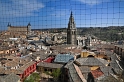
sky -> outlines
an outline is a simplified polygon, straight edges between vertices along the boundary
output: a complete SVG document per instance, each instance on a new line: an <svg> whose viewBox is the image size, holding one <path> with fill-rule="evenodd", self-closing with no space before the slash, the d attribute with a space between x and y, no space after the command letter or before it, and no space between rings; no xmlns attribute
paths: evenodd
<svg viewBox="0 0 124 82"><path fill-rule="evenodd" d="M32 30L33 29L52 28L67 28L70 15L70 14L72 10L74 18L76 25L76 27L98 27L117 26L124 26L124 0L0 0L0 30L7 30L8 21L13 26L28 26L26 25L30 22Z"/></svg>

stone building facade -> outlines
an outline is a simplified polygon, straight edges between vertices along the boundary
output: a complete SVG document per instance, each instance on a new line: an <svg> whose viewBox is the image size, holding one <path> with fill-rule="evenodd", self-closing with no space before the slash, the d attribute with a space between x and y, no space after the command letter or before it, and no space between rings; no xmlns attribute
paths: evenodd
<svg viewBox="0 0 124 82"><path fill-rule="evenodd" d="M124 59L124 45L115 45L114 52Z"/></svg>
<svg viewBox="0 0 124 82"><path fill-rule="evenodd" d="M9 22L7 28L8 26L8 30L12 38L16 38L23 37L30 34L31 30L31 24L29 22L27 26L11 26L11 24Z"/></svg>

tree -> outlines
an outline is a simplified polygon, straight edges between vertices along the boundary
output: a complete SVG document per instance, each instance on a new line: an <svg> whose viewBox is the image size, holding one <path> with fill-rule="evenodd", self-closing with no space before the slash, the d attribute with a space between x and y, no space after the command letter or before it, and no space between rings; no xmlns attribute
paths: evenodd
<svg viewBox="0 0 124 82"><path fill-rule="evenodd" d="M24 80L24 82L39 82L40 76L38 73L32 73L31 75Z"/></svg>
<svg viewBox="0 0 124 82"><path fill-rule="evenodd" d="M61 74L61 70L59 68L55 70L54 70L51 75L52 77L53 75L54 80L57 81L58 81Z"/></svg>

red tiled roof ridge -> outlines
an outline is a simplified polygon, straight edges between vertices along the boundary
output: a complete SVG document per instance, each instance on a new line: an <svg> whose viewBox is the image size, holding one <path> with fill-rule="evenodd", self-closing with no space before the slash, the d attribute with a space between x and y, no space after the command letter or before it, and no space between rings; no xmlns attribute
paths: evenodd
<svg viewBox="0 0 124 82"><path fill-rule="evenodd" d="M100 68L99 68L95 70L92 70L91 72L94 78L97 78L105 74L100 70Z"/></svg>

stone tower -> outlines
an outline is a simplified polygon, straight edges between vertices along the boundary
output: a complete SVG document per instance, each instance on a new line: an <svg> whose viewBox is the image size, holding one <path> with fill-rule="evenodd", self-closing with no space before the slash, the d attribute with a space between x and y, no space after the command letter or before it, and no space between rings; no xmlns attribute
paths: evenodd
<svg viewBox="0 0 124 82"><path fill-rule="evenodd" d="M11 24L9 22L7 26L8 28L8 30L10 30Z"/></svg>
<svg viewBox="0 0 124 82"><path fill-rule="evenodd" d="M72 12L71 13L69 20L67 31L67 44L77 45L77 41L76 37L77 31L75 24L74 19Z"/></svg>
<svg viewBox="0 0 124 82"><path fill-rule="evenodd" d="M27 34L30 35L31 30L31 26L30 21L27 26Z"/></svg>

